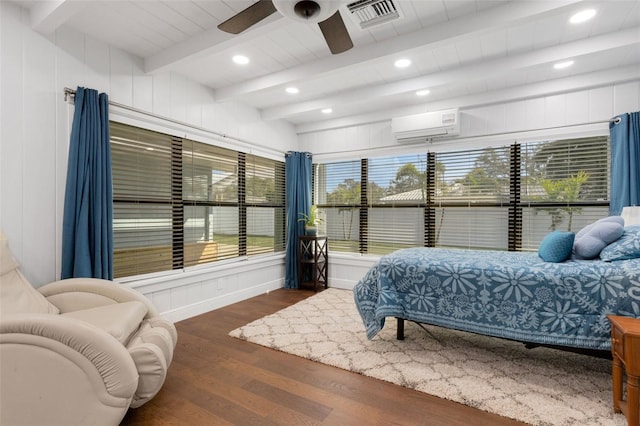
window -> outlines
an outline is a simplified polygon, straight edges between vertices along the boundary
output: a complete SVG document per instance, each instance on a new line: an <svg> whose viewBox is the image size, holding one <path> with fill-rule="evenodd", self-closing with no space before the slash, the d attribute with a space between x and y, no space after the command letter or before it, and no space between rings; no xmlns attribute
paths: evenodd
<svg viewBox="0 0 640 426"><path fill-rule="evenodd" d="M367 241L367 252L382 254L399 249L423 244L424 238L424 207L426 199L426 181L427 177L426 168L427 156L423 154L397 157L371 158L367 162L367 185L368 231L366 235Z"/></svg>
<svg viewBox="0 0 640 426"><path fill-rule="evenodd" d="M246 192L245 196L246 218L247 255L254 255L284 250L285 244L285 181L284 164L252 155L247 154L245 162L245 182Z"/></svg>
<svg viewBox="0 0 640 426"><path fill-rule="evenodd" d="M191 141L185 141L182 150L182 182L184 206L184 230L185 266L192 266L198 264L240 256L240 211L238 207L239 191L239 152Z"/></svg>
<svg viewBox="0 0 640 426"><path fill-rule="evenodd" d="M238 257L284 251L285 216L284 197L284 163L160 133L112 122L110 126L114 196L114 277L121 277L176 269Z"/></svg>
<svg viewBox="0 0 640 426"><path fill-rule="evenodd" d="M325 231L332 241L332 251L384 254L400 248L421 246L501 250L536 250L543 237L552 229L577 231L587 224L608 215L609 138L598 137L517 144L476 150L419 154L365 159L357 161L314 165L314 200L328 220Z"/></svg>
<svg viewBox="0 0 640 426"><path fill-rule="evenodd" d="M435 190L432 206L435 211L435 219L432 227L434 234L433 245L438 247L506 250L508 246L508 229L505 225L508 221L510 190L510 154L509 147L502 147L458 152L439 153L434 156L436 169L434 174Z"/></svg>
<svg viewBox="0 0 640 426"><path fill-rule="evenodd" d="M332 237L331 250L350 252L359 252L360 230L361 195L361 161L352 161L314 165L314 192L316 199L316 203L322 207L321 215L325 215L320 227L325 227L326 234Z"/></svg>
<svg viewBox="0 0 640 426"><path fill-rule="evenodd" d="M607 137L594 137L554 141L543 143L530 143L522 145L521 150L522 159L521 182L522 230L522 248L529 250L536 250L540 242L547 232L554 230L577 231L588 224L609 214L609 143Z"/></svg>
<svg viewBox="0 0 640 426"><path fill-rule="evenodd" d="M110 128L111 138L112 172L113 183L114 276L118 277L172 269L172 212L173 208L172 193L172 140L169 136L111 122Z"/></svg>

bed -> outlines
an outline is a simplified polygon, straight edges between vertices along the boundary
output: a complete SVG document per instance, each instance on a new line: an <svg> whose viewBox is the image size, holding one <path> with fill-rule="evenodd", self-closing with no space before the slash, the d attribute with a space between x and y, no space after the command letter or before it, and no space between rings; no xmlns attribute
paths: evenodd
<svg viewBox="0 0 640 426"><path fill-rule="evenodd" d="M640 317L640 258L610 261L594 260L569 260L558 263L544 262L537 253L525 252L481 251L434 248L412 248L397 251L382 257L354 287L354 298L366 329L367 336L370 340L383 328L387 317L391 317L536 344L600 350L610 350L610 326L606 316L610 314Z"/></svg>

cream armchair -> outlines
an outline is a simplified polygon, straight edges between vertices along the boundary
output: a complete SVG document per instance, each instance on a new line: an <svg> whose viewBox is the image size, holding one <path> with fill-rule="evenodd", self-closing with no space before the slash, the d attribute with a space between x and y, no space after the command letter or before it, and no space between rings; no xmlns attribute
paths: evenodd
<svg viewBox="0 0 640 426"><path fill-rule="evenodd" d="M118 425L130 407L136 408L153 398L163 385L177 340L177 331L172 323L160 317L150 301L137 292L109 281L94 279L72 279L55 282L36 289L32 287L20 271L4 237L0 234L0 425Z"/></svg>

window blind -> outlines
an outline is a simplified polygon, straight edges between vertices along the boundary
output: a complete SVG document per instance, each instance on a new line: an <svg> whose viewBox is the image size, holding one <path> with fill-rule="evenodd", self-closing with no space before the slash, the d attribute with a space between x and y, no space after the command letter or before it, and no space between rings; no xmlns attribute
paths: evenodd
<svg viewBox="0 0 640 426"><path fill-rule="evenodd" d="M368 160L367 181L368 228L367 243L368 253L385 254L398 249L423 245L424 237L424 207L427 196L427 158L426 154L409 155L374 158Z"/></svg>
<svg viewBox="0 0 640 426"><path fill-rule="evenodd" d="M435 192L432 203L436 209L435 226L435 246L440 247L506 250L508 246L508 224L510 185L510 156L508 146L478 150L440 153L436 153L435 174Z"/></svg>
<svg viewBox="0 0 640 426"><path fill-rule="evenodd" d="M283 251L285 247L285 202L284 198L285 190L285 174L284 163L247 154L245 170L246 191L245 200L246 205L247 255L251 256L265 253Z"/></svg>
<svg viewBox="0 0 640 426"><path fill-rule="evenodd" d="M576 232L590 223L609 214L609 142L606 136L560 140L525 144L521 145L522 159L522 168L521 172L522 188L521 200L523 221L522 238L522 250L537 250L540 242L548 232L555 230Z"/></svg>
<svg viewBox="0 0 640 426"><path fill-rule="evenodd" d="M239 256L240 241L239 237L238 182L238 152L188 140L183 142L183 193L185 209L184 230L185 258L185 267Z"/></svg>
<svg viewBox="0 0 640 426"><path fill-rule="evenodd" d="M284 163L207 144L111 122L111 141L114 190L114 276L121 277L177 269L237 257L284 251L285 241L285 204Z"/></svg>
<svg viewBox="0 0 640 426"><path fill-rule="evenodd" d="M535 142L475 150L431 153L364 159L355 161L314 165L314 199L327 217L326 232L332 241L332 250L381 254L409 246L428 246L458 248L504 250L537 250L540 242L548 232L555 230L576 231L598 219L608 215L610 154L608 137L596 137Z"/></svg>
<svg viewBox="0 0 640 426"><path fill-rule="evenodd" d="M319 232L331 236L331 249L336 251L353 252L357 253L359 249L359 238L361 227L360 215L361 191L361 162L357 160L314 165L314 203L318 205L318 213L322 221L319 225Z"/></svg>
<svg viewBox="0 0 640 426"><path fill-rule="evenodd" d="M113 186L114 216L114 277L169 270L173 269L173 224L172 217L174 202L172 195L172 138L167 135L112 122L110 126Z"/></svg>

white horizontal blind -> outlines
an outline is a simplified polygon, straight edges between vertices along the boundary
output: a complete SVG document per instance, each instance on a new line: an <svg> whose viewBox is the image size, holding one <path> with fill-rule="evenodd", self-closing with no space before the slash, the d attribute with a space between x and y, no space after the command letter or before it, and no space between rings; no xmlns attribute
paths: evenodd
<svg viewBox="0 0 640 426"><path fill-rule="evenodd" d="M368 253L381 254L385 254L399 249L419 246L423 246L424 236L424 207L401 207L391 208L371 207L368 213L368 236L367 243Z"/></svg>
<svg viewBox="0 0 640 426"><path fill-rule="evenodd" d="M440 153L436 153L435 178L435 193L433 203L436 208L435 233L435 246L440 247L507 250L508 244L508 224L510 155L508 146L480 150Z"/></svg>
<svg viewBox="0 0 640 426"><path fill-rule="evenodd" d="M183 192L185 217L184 222L185 267L239 256L239 235L238 186L238 152L206 144L185 140L183 144Z"/></svg>
<svg viewBox="0 0 640 426"><path fill-rule="evenodd" d="M114 212L113 226L114 232L114 276L119 277L172 269L173 258L172 235L172 140L170 136L113 122L110 125L113 186Z"/></svg>
<svg viewBox="0 0 640 426"><path fill-rule="evenodd" d="M314 171L315 198L326 217L326 232L332 239L332 250L382 254L399 248L424 245L455 248L535 251L546 234L553 230L578 231L586 225L608 215L610 162L609 143L607 136L536 142L475 150L433 153L368 159L356 161L316 165ZM362 185L359 176L367 176L366 185Z"/></svg>
<svg viewBox="0 0 640 426"><path fill-rule="evenodd" d="M285 203L284 199L285 187L285 180L284 163L269 159L262 158L254 155L246 155L245 175L246 189L245 193L247 242L247 256L256 255L265 253L283 251L285 247L284 231L285 227Z"/></svg>
<svg viewBox="0 0 640 426"><path fill-rule="evenodd" d="M367 248L369 253L386 254L398 249L418 246L422 246L424 241L424 205L426 201L427 159L426 154L414 154L410 155L374 158L367 160L367 194L368 216Z"/></svg>
<svg viewBox="0 0 640 426"><path fill-rule="evenodd" d="M359 253L360 215L361 191L361 162L357 160L314 165L314 203L318 205L318 214L322 221L319 225L319 233L327 235L330 241L332 251L337 251Z"/></svg>
<svg viewBox="0 0 640 426"><path fill-rule="evenodd" d="M609 142L607 136L571 139L522 144L522 187L521 204L523 205L522 246L523 250L537 250L540 242L548 232L555 230L576 232L592 222L609 214Z"/></svg>
<svg viewBox="0 0 640 426"><path fill-rule="evenodd" d="M111 127L112 166L114 186L114 276L119 277L171 270L241 256L284 251L285 232L284 219L285 192L284 179L284 163L206 144L112 122Z"/></svg>
<svg viewBox="0 0 640 426"><path fill-rule="evenodd" d="M225 203L238 203L238 154L234 151L188 140L183 141L183 196L186 201L199 201Z"/></svg>

